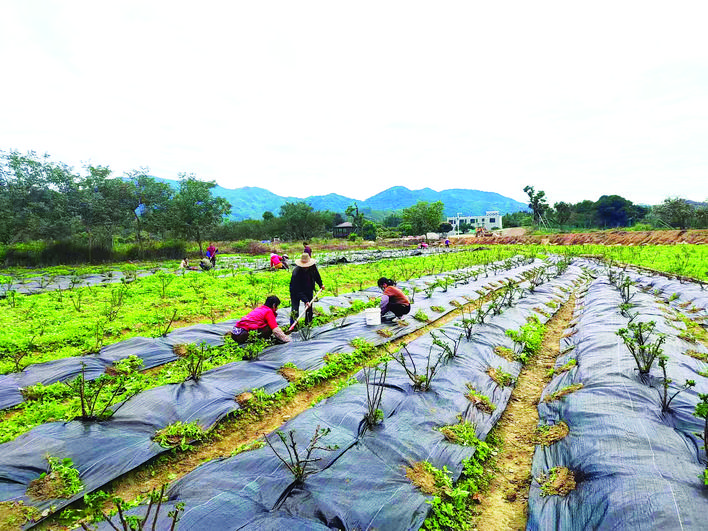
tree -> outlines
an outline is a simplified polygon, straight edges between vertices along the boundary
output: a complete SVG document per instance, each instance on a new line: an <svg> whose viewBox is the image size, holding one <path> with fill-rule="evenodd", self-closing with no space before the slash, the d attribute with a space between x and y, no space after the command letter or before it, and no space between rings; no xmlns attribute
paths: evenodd
<svg viewBox="0 0 708 531"><path fill-rule="evenodd" d="M358 205L355 201L354 205L351 205L346 208L345 213L348 216L352 217L352 223L354 228L354 232L361 235L363 228L365 219L363 213L360 213Z"/></svg>
<svg viewBox="0 0 708 531"><path fill-rule="evenodd" d="M282 236L291 240L306 240L323 232L325 223L320 213L314 211L313 206L303 201L293 203L288 202L280 207L280 217Z"/></svg>
<svg viewBox="0 0 708 531"><path fill-rule="evenodd" d="M626 226L630 224L632 219L636 217L632 202L618 195L602 195L595 204L596 216L599 225L613 227Z"/></svg>
<svg viewBox="0 0 708 531"><path fill-rule="evenodd" d="M526 186L523 190L529 197L529 202L528 206L532 209L535 223L539 223L541 220L544 213L548 210L549 206L545 198L545 191L540 191L536 192L533 186Z"/></svg>
<svg viewBox="0 0 708 531"><path fill-rule="evenodd" d="M147 175L147 169L140 169L126 173L123 178L124 186L124 196L122 201L124 210L135 221L136 241L142 254L142 232L145 226L155 229L174 224L181 233L187 234L185 227L179 225L182 220L181 215L188 215L187 211L177 204L171 205L173 194L172 189L166 183L158 182L154 177ZM185 179L183 173L180 178ZM180 183L180 191L182 188L182 183ZM184 194L180 200L185 199ZM174 220L169 218L175 216Z"/></svg>
<svg viewBox="0 0 708 531"><path fill-rule="evenodd" d="M366 240L375 241L377 236L376 224L370 221L365 221L363 229L363 238Z"/></svg>
<svg viewBox="0 0 708 531"><path fill-rule="evenodd" d="M571 205L565 202L555 202L554 207L558 223L562 227L570 218L572 213L572 209Z"/></svg>
<svg viewBox="0 0 708 531"><path fill-rule="evenodd" d="M176 226L186 238L191 237L198 242L201 255L202 253L202 239L205 232L209 229L221 223L223 219L231 210L231 206L226 199L219 197L213 197L211 191L217 184L213 181L206 182L198 180L194 175L180 174L180 188L172 202L172 210Z"/></svg>
<svg viewBox="0 0 708 531"><path fill-rule="evenodd" d="M472 225L465 221L460 221L458 228L459 232L462 234L468 233L467 232L472 229Z"/></svg>
<svg viewBox="0 0 708 531"><path fill-rule="evenodd" d="M444 206L442 201L431 203L424 201L420 201L414 205L403 210L402 215L404 223L410 224L413 235L426 234L437 230L443 218Z"/></svg>
<svg viewBox="0 0 708 531"><path fill-rule="evenodd" d="M447 233L452 231L453 227L450 223L446 222L442 222L438 227L438 232L443 233Z"/></svg>
<svg viewBox="0 0 708 531"><path fill-rule="evenodd" d="M666 198L662 204L654 207L653 212L665 223L673 227L684 229L691 226L696 213L692 205L684 199L677 198Z"/></svg>
<svg viewBox="0 0 708 531"><path fill-rule="evenodd" d="M382 223L384 227L394 228L399 226L402 221L402 217L398 214L389 214L384 218Z"/></svg>

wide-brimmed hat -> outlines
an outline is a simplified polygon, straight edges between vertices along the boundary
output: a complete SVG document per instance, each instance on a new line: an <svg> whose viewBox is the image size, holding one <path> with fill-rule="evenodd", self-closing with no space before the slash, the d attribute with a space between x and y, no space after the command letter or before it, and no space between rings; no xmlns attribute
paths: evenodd
<svg viewBox="0 0 708 531"><path fill-rule="evenodd" d="M317 260L312 259L309 254L305 253L303 253L300 259L295 259L295 264L300 267L306 268L311 266L315 264Z"/></svg>

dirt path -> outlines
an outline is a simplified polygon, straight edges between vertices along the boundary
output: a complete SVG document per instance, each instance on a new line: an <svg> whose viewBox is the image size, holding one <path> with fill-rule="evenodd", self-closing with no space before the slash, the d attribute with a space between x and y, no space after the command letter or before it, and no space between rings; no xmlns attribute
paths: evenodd
<svg viewBox="0 0 708 531"><path fill-rule="evenodd" d="M543 342L539 354L530 360L523 369L518 379L508 405L495 429L495 433L503 442L502 449L495 459L496 476L491 482L487 491L480 497L479 516L476 520L476 529L481 531L522 530L526 528L528 502L528 492L531 480L531 465L535 444L535 433L538 421L537 405L543 390L548 383L547 372L552 369L559 354L559 342L564 330L572 318L575 301L574 294L547 324Z"/></svg>

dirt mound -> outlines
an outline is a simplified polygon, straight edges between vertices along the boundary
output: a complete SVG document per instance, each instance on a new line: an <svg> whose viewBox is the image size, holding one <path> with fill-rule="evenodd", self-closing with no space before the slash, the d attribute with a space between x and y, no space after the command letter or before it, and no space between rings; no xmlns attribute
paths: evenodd
<svg viewBox="0 0 708 531"><path fill-rule="evenodd" d="M580 245L587 244L610 245L661 245L684 244L708 244L708 230L704 229L697 230L668 230L646 231L629 231L615 230L584 233L569 233L542 235L514 235L510 234L477 238L473 236L461 238L457 242L467 244L533 244L556 245Z"/></svg>

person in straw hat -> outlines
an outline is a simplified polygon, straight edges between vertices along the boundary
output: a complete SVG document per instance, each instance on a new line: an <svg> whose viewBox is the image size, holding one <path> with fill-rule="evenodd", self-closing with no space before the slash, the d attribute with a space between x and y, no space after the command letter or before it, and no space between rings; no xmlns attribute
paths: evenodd
<svg viewBox="0 0 708 531"><path fill-rule="evenodd" d="M291 313L290 321L291 325L296 321L299 315L299 306L301 301L305 305L313 300L315 284L319 285L320 289L324 289L323 283L316 265L316 261L308 253L303 253L300 259L296 259L292 274L290 283ZM313 318L313 311L312 304L306 311L305 322L310 323Z"/></svg>

